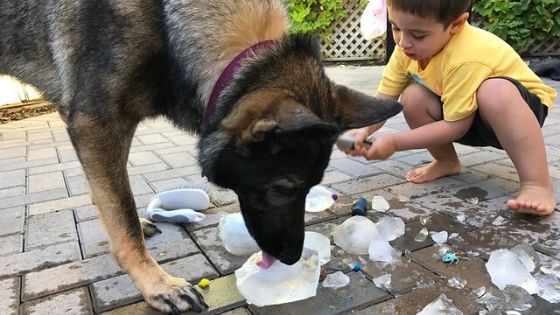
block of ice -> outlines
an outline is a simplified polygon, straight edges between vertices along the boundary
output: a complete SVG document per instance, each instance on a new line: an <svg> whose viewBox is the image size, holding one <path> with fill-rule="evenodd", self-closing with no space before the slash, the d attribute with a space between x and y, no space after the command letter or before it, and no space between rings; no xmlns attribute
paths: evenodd
<svg viewBox="0 0 560 315"><path fill-rule="evenodd" d="M329 238L319 233L310 231L306 231L304 241L304 247L314 250L318 253L318 260L320 265L326 264L331 258L331 246Z"/></svg>
<svg viewBox="0 0 560 315"><path fill-rule="evenodd" d="M404 221L400 218L387 216L380 219L376 224L378 230L385 240L390 241L394 240L401 236L405 234L405 226Z"/></svg>
<svg viewBox="0 0 560 315"><path fill-rule="evenodd" d="M502 290L504 290L507 285L513 285L521 287L531 294L536 294L538 291L538 287L536 279L531 275L527 269L514 253L507 249L499 249L491 252L489 260L485 265L487 270L490 275L492 283Z"/></svg>
<svg viewBox="0 0 560 315"><path fill-rule="evenodd" d="M337 198L336 194L327 188L321 185L317 185L312 187L306 197L305 210L308 212L320 212L325 210L331 207L334 203Z"/></svg>
<svg viewBox="0 0 560 315"><path fill-rule="evenodd" d="M376 195L376 196L373 197L372 202L372 209L376 211L382 212L386 212L387 211L390 209L390 206L386 199L384 197Z"/></svg>
<svg viewBox="0 0 560 315"><path fill-rule="evenodd" d="M353 216L345 221L334 230L333 237L334 243L340 247L346 252L351 254L360 255L367 254L369 245L378 232L373 222L365 216Z"/></svg>
<svg viewBox="0 0 560 315"><path fill-rule="evenodd" d="M337 272L330 274L327 275L323 281L322 284L323 287L336 289L339 288L347 286L349 284L350 280L349 276L340 271L337 271Z"/></svg>
<svg viewBox="0 0 560 315"><path fill-rule="evenodd" d="M250 255L260 250L260 249L255 240L250 235L246 227L241 213L233 213L222 216L220 219L218 227L218 234L224 245L225 249L233 255L242 256Z"/></svg>
<svg viewBox="0 0 560 315"><path fill-rule="evenodd" d="M450 315L461 315L464 313L458 309L452 302L452 300L447 298L445 294L441 294L439 297L425 307L421 312L417 313L417 315L437 315L441 314Z"/></svg>
<svg viewBox="0 0 560 315"><path fill-rule="evenodd" d="M236 279L236 284L239 291L245 298L249 304L253 304L257 306L273 305L286 303L305 299L315 296L320 276L320 267L318 260L317 253L311 249L304 248L301 259L296 263L292 265L287 265L277 261L267 269L263 269L257 266L256 262L261 259L261 252L253 254L240 268L235 271Z"/></svg>
<svg viewBox="0 0 560 315"><path fill-rule="evenodd" d="M448 232L446 231L442 231L438 232L432 232L431 235L432 240L437 244L440 245L446 242L448 238Z"/></svg>
<svg viewBox="0 0 560 315"><path fill-rule="evenodd" d="M375 228L372 239L368 248L369 259L373 261L390 263L391 264L400 260L401 253L396 251L382 235L379 231Z"/></svg>

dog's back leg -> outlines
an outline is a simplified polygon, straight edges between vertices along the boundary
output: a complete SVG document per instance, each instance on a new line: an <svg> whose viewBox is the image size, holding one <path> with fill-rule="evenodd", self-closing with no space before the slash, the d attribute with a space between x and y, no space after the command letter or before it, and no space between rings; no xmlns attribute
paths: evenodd
<svg viewBox="0 0 560 315"><path fill-rule="evenodd" d="M150 255L146 248L138 215L128 179L126 166L130 146L137 122L128 120L124 116L117 119L107 120L81 113L77 113L67 120L69 134L83 166L92 191L92 197L97 207L97 213L108 235L112 253L121 268L128 273L143 295L147 303L160 311L176 313L190 309L200 311L207 307L198 291L190 284L183 279L173 277L167 274Z"/></svg>

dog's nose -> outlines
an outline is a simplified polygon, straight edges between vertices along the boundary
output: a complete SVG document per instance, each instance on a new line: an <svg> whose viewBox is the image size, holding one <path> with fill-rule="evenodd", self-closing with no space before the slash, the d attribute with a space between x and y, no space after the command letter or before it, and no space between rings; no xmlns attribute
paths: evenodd
<svg viewBox="0 0 560 315"><path fill-rule="evenodd" d="M300 242L296 241L297 242L285 242L282 247L279 257L275 257L279 260L284 264L291 265L299 261L301 257L303 249L303 237Z"/></svg>

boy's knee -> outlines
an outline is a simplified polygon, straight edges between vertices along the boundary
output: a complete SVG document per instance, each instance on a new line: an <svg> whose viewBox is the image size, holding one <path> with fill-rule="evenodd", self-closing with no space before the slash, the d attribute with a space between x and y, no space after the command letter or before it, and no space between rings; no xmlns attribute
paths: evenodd
<svg viewBox="0 0 560 315"><path fill-rule="evenodd" d="M498 78L492 78L484 81L479 87L476 94L478 106L482 110L488 109L489 110L493 109L500 110L504 110L504 104L511 103L512 97L515 95L519 94L516 87L511 82L506 79Z"/></svg>
<svg viewBox="0 0 560 315"><path fill-rule="evenodd" d="M406 88L402 94L400 100L403 105L403 110L405 113L411 110L418 110L427 104L439 102L431 92L425 87L417 83L413 83Z"/></svg>

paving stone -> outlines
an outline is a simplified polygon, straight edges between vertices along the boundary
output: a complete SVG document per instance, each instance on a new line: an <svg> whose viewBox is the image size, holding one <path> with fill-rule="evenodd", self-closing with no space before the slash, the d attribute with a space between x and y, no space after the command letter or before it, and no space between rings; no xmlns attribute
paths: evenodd
<svg viewBox="0 0 560 315"><path fill-rule="evenodd" d="M519 178L518 174L516 170L513 166L509 166L497 163L485 163L479 165L473 166L472 169L473 169L506 179L515 182L519 182Z"/></svg>
<svg viewBox="0 0 560 315"><path fill-rule="evenodd" d="M321 185L327 185L335 183L353 179L351 176L347 175L335 170L326 172L325 173L321 182Z"/></svg>
<svg viewBox="0 0 560 315"><path fill-rule="evenodd" d="M414 251L428 246L433 244L433 241L429 235L424 241L420 242L415 241L415 238L424 227L428 229L429 232L433 232L446 231L450 234L455 233L462 235L473 229L460 223L445 215L437 213L434 213L426 217L427 220L425 225L419 220L408 222L405 225L405 234L402 236L390 242L393 246L403 251L407 250Z"/></svg>
<svg viewBox="0 0 560 315"><path fill-rule="evenodd" d="M17 207L5 209L0 209L0 218L2 218L0 221L0 236L12 234L17 233L23 233L24 229L25 207L21 206Z"/></svg>
<svg viewBox="0 0 560 315"><path fill-rule="evenodd" d="M471 168L465 167L463 167L460 173L456 175L450 177L457 180L464 182L467 184L472 184L486 180L490 178L491 178L491 174L485 173Z"/></svg>
<svg viewBox="0 0 560 315"><path fill-rule="evenodd" d="M361 267L363 272L367 274L369 279L370 278L374 279L389 274L391 277L389 288L380 288L394 295L400 295L419 288L427 284L435 283L438 279L433 272L408 259L407 257L403 257L400 263L391 265L391 264L380 263L367 260L362 261Z"/></svg>
<svg viewBox="0 0 560 315"><path fill-rule="evenodd" d="M151 164L161 163L162 162L158 156L151 152L133 152L129 154L129 156L128 161L134 166L146 165Z"/></svg>
<svg viewBox="0 0 560 315"><path fill-rule="evenodd" d="M381 303L358 311L352 312L352 314L359 315L382 314L418 314L427 305L431 303L442 294L445 294L447 298L451 299L454 305L465 314L479 314L484 308L476 303L474 296L469 295L466 291L443 286L441 289L439 286L436 288L424 288L416 290Z"/></svg>
<svg viewBox="0 0 560 315"><path fill-rule="evenodd" d="M129 176L129 180L131 187L131 189L134 195L151 194L155 193L152 189L142 177L143 176L137 175L133 175L135 176Z"/></svg>
<svg viewBox="0 0 560 315"><path fill-rule="evenodd" d="M23 289L22 300L27 301L48 295L82 286L91 283L116 276L123 273L110 255L103 255L88 259L70 263L51 268L29 273L23 276Z"/></svg>
<svg viewBox="0 0 560 315"><path fill-rule="evenodd" d="M90 191L89 185L85 176L85 174L80 175L68 177L66 179L67 187L70 193L70 196L76 196L86 194L88 194Z"/></svg>
<svg viewBox="0 0 560 315"><path fill-rule="evenodd" d="M31 271L35 271L40 269L52 267L70 262L76 261L81 259L81 255L80 248L77 242L70 242L46 247L4 257L0 261L0 279L9 276L18 276Z"/></svg>
<svg viewBox="0 0 560 315"><path fill-rule="evenodd" d="M482 150L474 154L464 155L459 157L462 165L465 167L469 167L480 164L496 160L502 159L507 156L504 151L496 152Z"/></svg>
<svg viewBox="0 0 560 315"><path fill-rule="evenodd" d="M20 157L26 157L27 152L27 148L24 146L16 146L18 147L6 148L0 148L0 157L1 155L3 159L10 159Z"/></svg>
<svg viewBox="0 0 560 315"><path fill-rule="evenodd" d="M256 315L262 314L271 315L279 314L286 315L292 314L297 315L303 314L312 315L343 314L353 309L362 308L384 300L390 297L386 292L374 286L372 282L353 272L347 275L350 277L350 284L346 287L340 288L336 290L329 288L323 288L320 284L317 290L317 295L305 300L279 305L260 307L249 305L249 310Z"/></svg>
<svg viewBox="0 0 560 315"><path fill-rule="evenodd" d="M477 197L479 201L483 201L514 193L519 190L519 184L514 182L499 178L490 178L492 179L485 180L466 187L452 187L447 189L447 193L451 194L461 199L473 198Z"/></svg>
<svg viewBox="0 0 560 315"><path fill-rule="evenodd" d="M31 193L35 193L39 192L66 188L62 172L52 172L48 173L33 175L28 176L28 191Z"/></svg>
<svg viewBox="0 0 560 315"><path fill-rule="evenodd" d="M505 248L510 249L519 244L525 242L531 245L536 244L539 240L541 236L546 234L546 227L527 223L520 226L516 223L510 221L505 224L500 226L489 226L463 234L460 238L450 239L449 242L467 250L480 253L480 257L484 259L488 259L491 252L495 250Z"/></svg>
<svg viewBox="0 0 560 315"><path fill-rule="evenodd" d="M52 134L50 131L43 131L39 132L28 132L27 135L27 141L31 142L41 140L51 140L53 139Z"/></svg>
<svg viewBox="0 0 560 315"><path fill-rule="evenodd" d="M0 172L0 189L17 186L25 186L26 180L25 182L26 178L25 170L20 170L8 171Z"/></svg>
<svg viewBox="0 0 560 315"><path fill-rule="evenodd" d="M0 209L4 208L8 208L25 205L37 203L45 203L54 199L62 198L68 196L66 189L58 189L56 190L46 191L35 193L23 195L19 194L14 196L2 198L2 202L0 205Z"/></svg>
<svg viewBox="0 0 560 315"><path fill-rule="evenodd" d="M97 282L92 285L92 292L95 311L100 312L125 304L141 300L142 296L128 275L122 275L117 277ZM199 254L172 261L161 265L163 269L174 276L185 278L188 281L195 284L202 278L213 278L217 276L217 273L203 255Z"/></svg>
<svg viewBox="0 0 560 315"><path fill-rule="evenodd" d="M416 168L420 166L428 163L432 161L432 158L430 154L425 150L418 150L413 154L409 154L398 157L397 158L399 162L408 164L412 166L412 168Z"/></svg>
<svg viewBox="0 0 560 315"><path fill-rule="evenodd" d="M195 231L192 234L196 242L201 246L213 265L217 267L221 275L226 275L231 273L236 269L237 269L247 260L249 256L236 256L226 251L221 240L220 240L217 227L212 227Z"/></svg>
<svg viewBox="0 0 560 315"><path fill-rule="evenodd" d="M19 314L19 310L20 284L20 278L12 278L10 279L0 280L0 314L7 315L15 315Z"/></svg>
<svg viewBox="0 0 560 315"><path fill-rule="evenodd" d="M180 168L166 169L152 172L143 174L143 176L148 182L152 182L174 178L178 178L195 174L200 174L200 167L196 166L192 166ZM163 162L162 165L166 165Z"/></svg>
<svg viewBox="0 0 560 315"><path fill-rule="evenodd" d="M381 174L361 179L347 182L333 184L332 188L343 193L347 195L355 195L369 191L378 189L384 187L391 186L403 182L404 180L389 174Z"/></svg>
<svg viewBox="0 0 560 315"><path fill-rule="evenodd" d="M388 202L390 207L386 214L394 215L399 217L406 221L414 220L421 216L425 216L430 214L434 211L428 208L425 208L415 202L417 200L411 201L408 197L401 195L396 195L385 190L377 190L361 194L361 196L368 200L368 213L375 213L375 210L371 209L371 205L372 201L375 196L382 196Z"/></svg>
<svg viewBox="0 0 560 315"><path fill-rule="evenodd" d="M18 186L16 187L12 187L4 189L0 189L0 199L10 198L11 197L22 198L26 194L26 190L25 186Z"/></svg>
<svg viewBox="0 0 560 315"><path fill-rule="evenodd" d="M370 165L378 169L382 170L382 171L398 177L403 179L406 174L411 168L411 166L405 163L400 162L398 159L390 159L382 161L376 161Z"/></svg>
<svg viewBox="0 0 560 315"><path fill-rule="evenodd" d="M70 241L76 241L78 240L73 212L70 210L63 210L61 211L32 216L28 220L25 245L26 251L36 247L43 246Z"/></svg>
<svg viewBox="0 0 560 315"><path fill-rule="evenodd" d="M344 158L342 159L337 159L331 162L330 166L341 171L341 172L349 175L353 178L369 177L370 176L379 174L382 172L381 170L364 164L349 158Z"/></svg>
<svg viewBox="0 0 560 315"><path fill-rule="evenodd" d="M21 234L16 234L12 235L4 236L0 237L0 257L5 256L10 254L19 253L23 251L23 235Z"/></svg>
<svg viewBox="0 0 560 315"><path fill-rule="evenodd" d="M155 193L159 193L170 190L178 189L184 187L187 182L184 178L170 178L172 179L167 179L163 180L150 182L151 188L152 186Z"/></svg>
<svg viewBox="0 0 560 315"><path fill-rule="evenodd" d="M92 205L88 205L86 206L78 207L74 209L76 221L78 223L90 220L97 219L96 208Z"/></svg>
<svg viewBox="0 0 560 315"><path fill-rule="evenodd" d="M0 163L0 171L6 171L22 169L52 165L59 163L58 158L56 157L49 158L37 160L33 160L27 161L20 159L10 159L8 163ZM1 153L0 151L0 156L4 156Z"/></svg>
<svg viewBox="0 0 560 315"><path fill-rule="evenodd" d="M27 155L27 157L28 161L39 160L54 158L58 159L57 153L55 148L49 147L45 148L35 149L29 149Z"/></svg>
<svg viewBox="0 0 560 315"><path fill-rule="evenodd" d="M404 196L410 199L415 199L427 195L441 193L442 191L450 189L452 187L464 187L465 183L461 181L454 179L450 177L446 177L440 179L436 181L426 183L418 184L407 182L402 181L395 185L389 186L383 189L385 190L399 196Z"/></svg>
<svg viewBox="0 0 560 315"><path fill-rule="evenodd" d="M68 162L77 161L79 160L76 152L72 147L72 149L68 149L62 150L58 149L58 153L59 159L61 162Z"/></svg>
<svg viewBox="0 0 560 315"><path fill-rule="evenodd" d="M440 256L439 248L435 246L430 246L430 247L415 251L408 255L416 262L434 272L444 279L445 281L453 277L458 277L467 281L466 285L472 290L480 287L484 287L488 290L499 291L499 289L493 285L488 272L485 266L486 261L483 260L475 256L470 256L469 253L465 253L466 259L462 259L460 258L458 263L449 265L441 261Z"/></svg>
<svg viewBox="0 0 560 315"><path fill-rule="evenodd" d="M92 310L91 303L88 290L85 288L81 288L69 291L59 294L49 296L45 298L27 302L22 305L23 314L53 314L53 312L68 315L73 315L94 314Z"/></svg>
<svg viewBox="0 0 560 315"><path fill-rule="evenodd" d="M138 175L144 175L161 171L168 170L169 168L165 163L161 162L161 163L150 164L146 165L136 166L128 166L127 169L129 176Z"/></svg>
<svg viewBox="0 0 560 315"><path fill-rule="evenodd" d="M193 165L197 164L197 162L196 158L189 154L185 152L177 152L179 153L167 154L165 155L161 158L173 168L178 167L184 167Z"/></svg>
<svg viewBox="0 0 560 315"><path fill-rule="evenodd" d="M168 141L166 138L159 134L154 134L150 135L142 135L135 137L144 144L151 144L160 143L164 143Z"/></svg>
<svg viewBox="0 0 560 315"><path fill-rule="evenodd" d="M418 203L424 208L451 216L451 217L460 222L476 227L481 227L488 224L491 224L496 217L498 211L484 206L482 203L476 204L449 195L441 194L434 194L414 199L414 202Z"/></svg>
<svg viewBox="0 0 560 315"><path fill-rule="evenodd" d="M28 215L30 216L53 212L61 210L75 208L83 206L91 205L91 198L89 194L82 195L74 196L61 199L55 199L60 197L53 198L54 200L45 201L34 203L29 205L29 210ZM53 194L52 190L50 193Z"/></svg>

